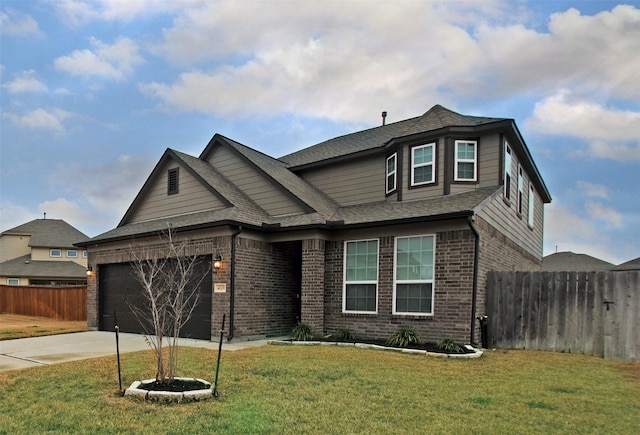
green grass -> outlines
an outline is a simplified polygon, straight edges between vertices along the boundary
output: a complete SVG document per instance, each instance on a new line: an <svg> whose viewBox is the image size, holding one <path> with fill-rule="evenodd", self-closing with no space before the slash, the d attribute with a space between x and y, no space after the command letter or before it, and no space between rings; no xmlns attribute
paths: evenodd
<svg viewBox="0 0 640 435"><path fill-rule="evenodd" d="M481 359L456 360L333 346L268 346L223 354L218 388L222 398L192 404L162 405L121 397L118 390L116 361L113 357L0 373L0 433L359 433L640 433L640 371L637 363L614 362L587 356L524 351L488 352ZM217 352L190 348L181 350L181 375L213 380ZM133 380L152 377L153 367L149 351L122 355L123 385L128 386Z"/></svg>

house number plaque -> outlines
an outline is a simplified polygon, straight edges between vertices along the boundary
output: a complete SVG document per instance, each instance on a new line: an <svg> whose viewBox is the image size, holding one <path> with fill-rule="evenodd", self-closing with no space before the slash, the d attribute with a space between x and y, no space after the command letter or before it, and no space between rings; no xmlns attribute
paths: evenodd
<svg viewBox="0 0 640 435"><path fill-rule="evenodd" d="M226 293L226 283L215 283L214 286L214 293Z"/></svg>

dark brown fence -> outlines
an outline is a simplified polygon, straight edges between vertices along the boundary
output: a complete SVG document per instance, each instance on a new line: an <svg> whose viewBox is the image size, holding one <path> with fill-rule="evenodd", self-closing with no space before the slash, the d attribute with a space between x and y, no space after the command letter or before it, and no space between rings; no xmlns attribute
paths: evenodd
<svg viewBox="0 0 640 435"><path fill-rule="evenodd" d="M63 320L87 321L87 286L40 287L36 286L16 286L0 285L0 312L52 318Z"/></svg>
<svg viewBox="0 0 640 435"><path fill-rule="evenodd" d="M489 272L487 284L488 345L499 348L543 350L589 354L611 359L640 361L640 271L619 271L615 272Z"/></svg>

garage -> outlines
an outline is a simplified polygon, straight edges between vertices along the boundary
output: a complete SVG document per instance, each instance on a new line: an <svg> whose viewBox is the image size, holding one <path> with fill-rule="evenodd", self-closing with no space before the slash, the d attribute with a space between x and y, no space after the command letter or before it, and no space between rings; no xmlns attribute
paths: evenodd
<svg viewBox="0 0 640 435"><path fill-rule="evenodd" d="M110 331L115 331L116 320L120 332L139 333L145 332L130 308L132 306L143 308L146 302L142 293L142 287L134 277L131 263L101 264L99 274L99 330ZM199 299L191 318L182 328L180 337L187 338L211 340L212 277L210 265L211 257L204 257L197 266L196 274L204 273L206 275L199 288Z"/></svg>

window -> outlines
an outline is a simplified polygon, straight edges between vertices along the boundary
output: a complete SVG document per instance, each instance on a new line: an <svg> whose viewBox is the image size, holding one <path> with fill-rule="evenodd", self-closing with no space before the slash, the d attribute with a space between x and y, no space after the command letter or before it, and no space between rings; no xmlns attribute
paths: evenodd
<svg viewBox="0 0 640 435"><path fill-rule="evenodd" d="M529 187L528 208L528 226L531 228L535 227L534 226L534 215L535 193L534 188L532 183L531 182Z"/></svg>
<svg viewBox="0 0 640 435"><path fill-rule="evenodd" d="M511 189L511 166L512 168L511 157L512 152L508 143L505 140L504 159L504 198L509 201L511 197L510 195Z"/></svg>
<svg viewBox="0 0 640 435"><path fill-rule="evenodd" d="M426 236L398 237L395 244L395 283L393 309L394 314L433 315L434 274L435 262L435 239L433 235Z"/></svg>
<svg viewBox="0 0 640 435"><path fill-rule="evenodd" d="M7 285L16 286L17 286L21 283L20 282L19 278L7 278Z"/></svg>
<svg viewBox="0 0 640 435"><path fill-rule="evenodd" d="M179 168L173 168L175 169L170 169L168 172L168 195L178 194L178 188L179 184L178 182Z"/></svg>
<svg viewBox="0 0 640 435"><path fill-rule="evenodd" d="M435 167L434 163L435 157L435 143L432 143L411 148L411 185L413 186L435 182Z"/></svg>
<svg viewBox="0 0 640 435"><path fill-rule="evenodd" d="M62 255L62 253L60 249L50 249L50 257L61 257Z"/></svg>
<svg viewBox="0 0 640 435"><path fill-rule="evenodd" d="M363 241L357 241L345 242L345 258L344 277L345 287L343 295L343 312L352 312L373 313L377 312L377 289L378 267L378 240L365 240Z"/></svg>
<svg viewBox="0 0 640 435"><path fill-rule="evenodd" d="M397 154L395 153L388 157L386 161L386 193L390 193L396 190L396 185L397 163Z"/></svg>
<svg viewBox="0 0 640 435"><path fill-rule="evenodd" d="M518 169L518 177L517 181L518 185L518 200L517 209L519 214L522 215L523 211L524 191L524 181L523 170L521 166L519 164Z"/></svg>
<svg viewBox="0 0 640 435"><path fill-rule="evenodd" d="M473 141L455 140L455 158L454 181L476 181L477 177L477 142Z"/></svg>
<svg viewBox="0 0 640 435"><path fill-rule="evenodd" d="M84 258L88 258L88 254L87 250L83 250L82 253L82 257Z"/></svg>
<svg viewBox="0 0 640 435"><path fill-rule="evenodd" d="M72 258L77 258L78 254L77 250L67 250L66 252L66 256Z"/></svg>

